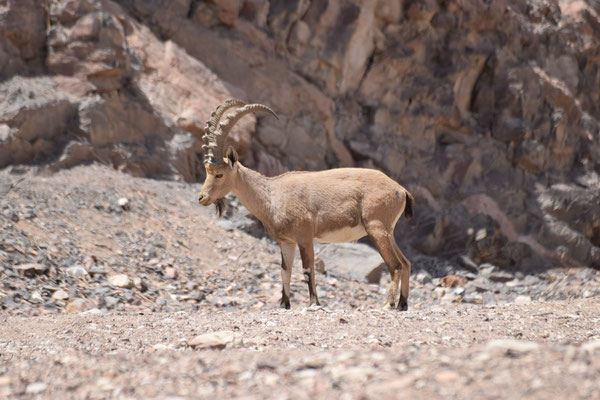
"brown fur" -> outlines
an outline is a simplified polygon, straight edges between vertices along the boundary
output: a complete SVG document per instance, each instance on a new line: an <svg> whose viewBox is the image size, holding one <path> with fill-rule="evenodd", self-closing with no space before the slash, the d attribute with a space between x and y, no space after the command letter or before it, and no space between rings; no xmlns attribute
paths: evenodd
<svg viewBox="0 0 600 400"><path fill-rule="evenodd" d="M293 172L270 178L243 166L237 159L237 155L230 147L222 165L206 163L207 178L199 196L200 205L209 205L233 191L243 205L262 222L270 236L280 244L282 252L282 306L289 308L290 279L295 247L299 246L304 272L308 281L311 304L319 304L315 285L313 240L329 235L335 239L338 232L342 237L362 232L370 237L388 266L392 279L389 289L386 306L394 306L400 280L402 280L401 293L397 308L405 310L407 306L410 263L396 245L393 235L394 226L402 212L410 219L414 205L414 198L407 190L381 172L376 170L355 168L344 168L315 172Z"/></svg>

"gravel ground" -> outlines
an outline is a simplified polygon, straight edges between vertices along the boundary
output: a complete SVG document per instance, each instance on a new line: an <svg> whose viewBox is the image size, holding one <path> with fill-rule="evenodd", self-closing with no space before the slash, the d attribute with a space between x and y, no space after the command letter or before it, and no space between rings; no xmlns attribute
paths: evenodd
<svg viewBox="0 0 600 400"><path fill-rule="evenodd" d="M298 262L292 279L292 310L280 310L279 249L269 240L256 238L217 220L214 210L197 206L196 197L200 186L131 177L94 164L43 177L32 170L0 170L0 398L334 398L392 398L413 396L417 398L600 398L600 275L593 269L555 269L527 275L505 271L486 263L466 270L447 263L435 264L426 257L413 257L410 308L406 313L381 310L388 277L377 284L355 282L328 270L316 279L323 307L307 308L308 295Z"/></svg>

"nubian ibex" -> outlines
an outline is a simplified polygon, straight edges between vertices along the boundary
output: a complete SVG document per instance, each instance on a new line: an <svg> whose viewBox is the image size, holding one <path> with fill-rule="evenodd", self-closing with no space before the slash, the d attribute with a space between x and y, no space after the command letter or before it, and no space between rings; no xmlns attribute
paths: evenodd
<svg viewBox="0 0 600 400"><path fill-rule="evenodd" d="M199 196L199 203L204 206L215 203L219 209L221 199L230 192L236 195L244 206L262 222L269 236L279 243L282 257L281 272L283 284L281 302L281 307L290 308L290 281L296 244L299 248L304 272L308 285L311 305L319 305L315 282L314 253L313 242L330 243L355 241L367 234L377 248L387 266L391 276L391 281L387 294L386 308L394 307L399 284L401 279L401 293L396 308L407 311L411 265L394 240L393 230L402 212L408 220L412 215L415 200L407 190L378 170L355 168L343 168L314 172L290 172L274 177L267 177L242 165L235 150L225 145L228 134L236 122L249 112L267 112L278 118L274 111L262 104L249 104L236 100L228 100L212 113L206 125L203 138L204 160L207 176ZM236 109L221 122L221 118L231 107Z"/></svg>

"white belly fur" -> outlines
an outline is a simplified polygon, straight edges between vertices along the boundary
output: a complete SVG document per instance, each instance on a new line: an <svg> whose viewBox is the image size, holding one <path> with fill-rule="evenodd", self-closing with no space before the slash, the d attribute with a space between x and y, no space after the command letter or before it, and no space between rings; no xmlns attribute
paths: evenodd
<svg viewBox="0 0 600 400"><path fill-rule="evenodd" d="M339 243L350 242L355 241L367 235L363 225L359 223L359 225L352 227L345 227L341 229L323 233L321 236L313 238L318 242L323 243ZM396 215L392 228L392 232L402 213L401 212Z"/></svg>
<svg viewBox="0 0 600 400"><path fill-rule="evenodd" d="M367 234L362 224L352 227L347 227L337 230L323 233L321 236L313 238L317 241L321 243L339 243L355 241L363 237Z"/></svg>

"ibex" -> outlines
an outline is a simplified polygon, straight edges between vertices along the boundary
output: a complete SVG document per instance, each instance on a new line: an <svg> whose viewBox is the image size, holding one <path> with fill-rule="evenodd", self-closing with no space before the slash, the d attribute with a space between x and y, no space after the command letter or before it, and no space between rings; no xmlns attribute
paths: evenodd
<svg viewBox="0 0 600 400"><path fill-rule="evenodd" d="M378 170L355 168L343 168L314 172L290 172L274 177L267 177L242 165L235 150L231 147L225 147L227 136L236 122L250 112L267 112L278 118L274 111L262 104L246 104L237 100L228 100L213 112L205 127L205 133L203 137L204 161L207 177L199 195L199 203L204 206L216 203L218 210L222 198L231 192L237 196L242 204L262 222L269 236L279 243L282 257L281 272L283 284L281 302L281 307L290 308L290 281L296 245L299 247L304 274L308 283L310 305L319 305L315 282L314 253L313 242L330 243L355 241L367 234L377 248L387 266L391 276L391 281L387 294L386 308L393 308L401 279L401 293L396 308L407 311L411 265L397 245L392 232L403 211L407 219L411 218L415 200L407 190ZM223 122L219 122L224 113L231 108L236 108Z"/></svg>

